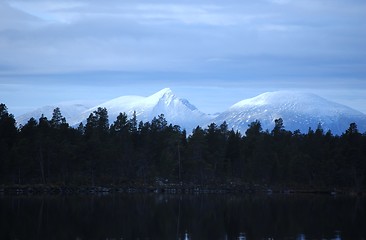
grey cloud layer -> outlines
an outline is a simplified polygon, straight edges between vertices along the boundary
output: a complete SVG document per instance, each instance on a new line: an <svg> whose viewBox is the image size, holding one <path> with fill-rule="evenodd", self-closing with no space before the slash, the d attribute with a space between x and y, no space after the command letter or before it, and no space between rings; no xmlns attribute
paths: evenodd
<svg viewBox="0 0 366 240"><path fill-rule="evenodd" d="M347 104L366 113L366 70L366 2L362 0L225 0L187 0L183 1L173 0L140 1L132 0L81 0L77 1L63 0L2 0L0 4L0 101L10 106L10 110L20 113L25 110L60 101L83 99L99 101L127 94L147 95L164 87L170 87L191 100L203 111L212 112L225 109L234 102L268 91L287 89L300 89L318 94L331 100Z"/></svg>
<svg viewBox="0 0 366 240"><path fill-rule="evenodd" d="M203 1L199 4L195 1L160 1L148 2L124 1L39 1L8 1L0 4L0 13L7 19L0 21L0 73L57 73L79 71L111 70L122 71L209 71L213 68L217 71L236 71L240 74L247 71L265 68L269 72L293 72L301 75L312 69L323 74L329 73L334 69L343 73L358 74L365 74L366 50L364 43L366 39L366 5L361 1L292 1L286 0L254 1Z"/></svg>

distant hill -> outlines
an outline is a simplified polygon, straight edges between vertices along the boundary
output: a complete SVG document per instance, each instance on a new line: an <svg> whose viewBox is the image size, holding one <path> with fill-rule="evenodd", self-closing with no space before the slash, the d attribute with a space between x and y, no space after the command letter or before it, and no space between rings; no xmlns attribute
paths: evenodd
<svg viewBox="0 0 366 240"><path fill-rule="evenodd" d="M360 131L362 132L366 131L366 115L349 107L333 102L327 100L314 94L309 93L282 91L277 92L267 92L253 98L243 100L233 105L226 111L217 116L213 121L217 123L226 121L230 127L245 133L246 130L251 122L258 120L261 122L263 130L272 130L274 126L274 119L282 118L284 123L285 129L293 131L298 130L306 134L309 128L316 129L319 123L325 131L331 130L333 134L340 134L346 130L352 122L356 122Z"/></svg>

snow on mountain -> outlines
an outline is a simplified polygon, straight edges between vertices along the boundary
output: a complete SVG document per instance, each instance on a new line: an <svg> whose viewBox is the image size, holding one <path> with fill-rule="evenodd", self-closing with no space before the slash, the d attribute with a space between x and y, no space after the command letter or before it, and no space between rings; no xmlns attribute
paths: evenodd
<svg viewBox="0 0 366 240"><path fill-rule="evenodd" d="M115 121L119 113L124 112L130 117L136 112L137 120L145 122L149 121L163 113L166 119L170 123L179 125L189 133L198 125L205 127L213 121L218 125L226 121L230 127L244 134L250 123L256 120L260 121L264 130L272 130L274 126L274 119L283 118L285 129L293 131L298 129L305 134L310 127L315 130L320 122L325 131L330 130L335 134L341 134L348 128L350 123L356 122L361 133L366 131L366 115L360 112L343 105L329 101L316 95L307 93L282 91L276 92L268 92L250 99L243 100L233 105L226 111L217 115L210 115L202 113L185 99L178 98L168 87L148 97L136 96L122 96L92 107L86 104L64 103L54 106L46 106L20 116L16 117L17 125L24 124L32 117L38 120L42 114L51 120L53 109L60 106L61 112L71 126L76 126L81 122L85 122L89 115L100 107L107 107L110 124Z"/></svg>
<svg viewBox="0 0 366 240"><path fill-rule="evenodd" d="M178 125L190 132L194 128L200 123L208 121L212 118L201 112L194 106L185 99L178 98L168 87L148 97L134 96L122 96L103 103L87 110L82 113L77 122L85 121L89 115L100 107L108 109L109 120L111 124L114 122L119 114L125 112L130 118L136 111L137 120L145 122L149 121L161 114L163 114L168 122L174 124Z"/></svg>
<svg viewBox="0 0 366 240"><path fill-rule="evenodd" d="M284 125L286 130L296 131L297 129L306 134L310 126L314 131L320 123L324 131L331 130L333 134L341 134L348 128L350 123L356 122L361 133L366 131L366 115L360 112L343 105L329 101L314 94L297 92L280 91L278 92L270 92L264 93L254 98L243 100L233 105L226 111L217 116L213 121L218 124L226 121L229 127L244 133L248 127L248 124L257 120L261 122L263 130L272 130L274 126L274 119L283 118Z"/></svg>
<svg viewBox="0 0 366 240"><path fill-rule="evenodd" d="M59 103L61 104L54 105L50 105L42 107L30 112L21 115L16 117L16 121L18 126L26 124L29 120L29 119L33 117L34 118L38 121L42 114L49 119L53 118L52 117L53 111L56 107L59 107L62 114L66 119L68 123L75 123L76 120L82 112L90 108L90 106L86 104L64 103Z"/></svg>

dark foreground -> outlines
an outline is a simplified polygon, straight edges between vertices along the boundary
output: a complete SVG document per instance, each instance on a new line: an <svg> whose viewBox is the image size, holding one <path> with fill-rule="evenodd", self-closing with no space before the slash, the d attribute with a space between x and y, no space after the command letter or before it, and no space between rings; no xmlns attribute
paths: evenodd
<svg viewBox="0 0 366 240"><path fill-rule="evenodd" d="M43 117L37 120L32 118L23 126L16 127L13 115L9 114L5 105L0 103L0 185L8 186L17 184L27 185L104 186L147 183L151 184L162 183L190 183L204 185L226 184L225 188L235 189L230 183L245 185L249 183L254 185L244 186L245 190L257 189L255 183L264 187L279 186L280 190L288 191L294 188L304 190L321 187L331 191L342 189L349 189L358 193L366 190L366 134L359 132L356 123L351 123L341 136L324 131L320 125L315 129L309 129L307 133L286 131L283 119L276 119L273 130L263 131L260 121L250 123L245 133L234 132L224 121L220 126L213 123L204 128L198 126L190 133L176 125L169 124L164 115L160 115L148 122L137 122L136 114L130 119L122 112L112 124L113 119L109 119L107 109L99 108L90 115L85 125L81 124L76 129L68 125L59 108L55 108L51 120ZM220 190L223 186L212 186ZM315 189L315 191L324 191L324 189Z"/></svg>
<svg viewBox="0 0 366 240"><path fill-rule="evenodd" d="M366 199L362 197L351 197L342 195L300 194L179 194L137 193L129 194L121 193L107 193L103 195L89 194L59 195L34 195L28 196L0 195L0 239L366 239Z"/></svg>
<svg viewBox="0 0 366 240"><path fill-rule="evenodd" d="M263 184L235 183L220 184L220 183L205 184L179 183L171 183L163 181L156 181L151 183L131 183L119 185L84 186L47 185L43 184L23 185L0 185L0 194L5 195L40 195L44 194L57 195L69 195L90 194L101 195L119 193L139 193L180 194L252 194L256 193L277 194L324 194L331 195L360 196L366 196L366 192L363 190L357 190L350 188L337 188L305 186L292 186L280 185L270 186Z"/></svg>

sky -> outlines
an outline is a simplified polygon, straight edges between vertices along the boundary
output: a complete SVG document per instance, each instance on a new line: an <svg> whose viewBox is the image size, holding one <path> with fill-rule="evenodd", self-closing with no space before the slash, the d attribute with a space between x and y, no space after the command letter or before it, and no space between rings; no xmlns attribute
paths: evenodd
<svg viewBox="0 0 366 240"><path fill-rule="evenodd" d="M290 90L311 92L366 113L366 0L228 0L224 1L212 0L158 0L154 1L110 0L51 1L41 0L0 0L0 102L5 103L9 111L16 116L41 106L52 105L62 102L81 102L98 103L125 95L136 95L147 96L169 86L178 97L186 98L200 110L207 113L221 112L238 101L269 91Z"/></svg>

